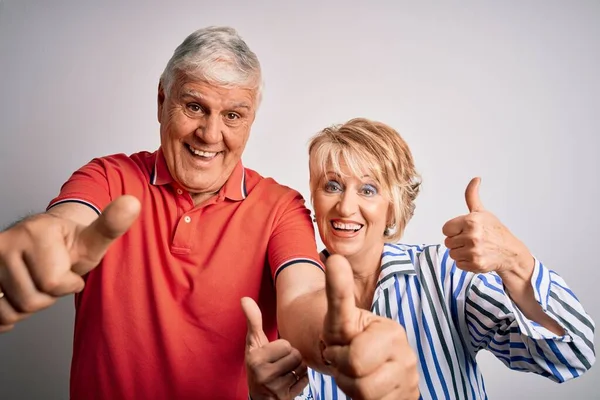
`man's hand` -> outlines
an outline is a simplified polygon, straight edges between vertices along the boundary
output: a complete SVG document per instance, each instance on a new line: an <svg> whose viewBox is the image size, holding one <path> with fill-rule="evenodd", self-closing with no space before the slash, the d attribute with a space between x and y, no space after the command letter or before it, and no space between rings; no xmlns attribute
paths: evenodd
<svg viewBox="0 0 600 400"><path fill-rule="evenodd" d="M45 213L26 219L0 234L0 291L2 295L0 299L0 332L8 331L19 321L33 313L52 305L58 297L79 292L84 289L84 281L81 276L87 273L99 264L112 242L128 230L139 214L140 202L132 196L122 196L111 203L102 214L88 226L80 225L68 219Z"/></svg>
<svg viewBox="0 0 600 400"><path fill-rule="evenodd" d="M495 271L501 274L518 269L533 271L534 261L533 257L525 245L517 238L491 213L484 208L479 196L478 189L480 182L480 178L473 178L468 185L465 192L465 197L469 213L455 218L445 223L442 229L442 233L446 236L445 245L449 250L449 255L460 269L476 273L483 273Z"/></svg>
<svg viewBox="0 0 600 400"><path fill-rule="evenodd" d="M356 307L354 293L354 282L351 267L344 257L337 255L331 255L326 262L326 287L328 307L324 323L322 349L323 362L330 366L332 374L338 386L349 396L356 400L367 399L419 399L417 361L415 353L410 347L404 330L401 325L392 320L377 316L365 310Z"/></svg>
<svg viewBox="0 0 600 400"><path fill-rule="evenodd" d="M248 382L250 394L253 400L292 399L302 392L308 383L307 367L302 363L302 358L298 350L294 348L284 338L269 342L263 330L261 312L257 304L250 298L244 297L242 301L242 308L247 319L247 331L245 355Z"/></svg>

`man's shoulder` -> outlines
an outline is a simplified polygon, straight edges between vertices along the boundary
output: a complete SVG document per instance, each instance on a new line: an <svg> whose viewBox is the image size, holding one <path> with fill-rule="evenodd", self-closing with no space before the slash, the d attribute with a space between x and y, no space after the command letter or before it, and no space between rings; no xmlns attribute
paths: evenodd
<svg viewBox="0 0 600 400"><path fill-rule="evenodd" d="M156 153L147 151L141 151L130 154L120 153L115 153L96 158L105 162L112 163L116 165L141 164L145 164L152 165L154 162Z"/></svg>
<svg viewBox="0 0 600 400"><path fill-rule="evenodd" d="M118 170L120 171L133 170L141 172L145 174L149 173L153 168L155 160L156 152L140 151L132 154L116 153L95 158L92 162L99 162L106 169Z"/></svg>
<svg viewBox="0 0 600 400"><path fill-rule="evenodd" d="M248 192L248 197L253 196L251 197L257 196L275 199L283 199L281 200L299 198L303 199L302 195L296 190L278 182L273 177L265 177L256 171L249 168L245 168L246 184L246 188Z"/></svg>

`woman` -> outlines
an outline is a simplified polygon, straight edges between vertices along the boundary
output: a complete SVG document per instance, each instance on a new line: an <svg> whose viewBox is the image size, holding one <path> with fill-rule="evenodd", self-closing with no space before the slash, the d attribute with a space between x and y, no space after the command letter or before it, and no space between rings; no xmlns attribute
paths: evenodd
<svg viewBox="0 0 600 400"><path fill-rule="evenodd" d="M469 214L448 221L444 226L445 246L436 245L428 246L398 244L414 210L420 183L409 148L397 132L384 124L363 119L353 119L345 124L325 129L312 139L309 146L310 190L320 236L326 248L322 253L323 260L333 253L345 256L352 265L357 306L394 320L403 325L412 348L416 350L419 362L419 388L422 398L478 399L487 397L482 375L476 362L477 351L487 349L511 369L533 372L560 382L580 376L595 362L593 344L594 324L563 279L535 259L521 242L494 216L483 208L477 193L479 179L472 180L465 192ZM297 398L342 399L347 398L336 385L333 378L308 369L309 387Z"/></svg>

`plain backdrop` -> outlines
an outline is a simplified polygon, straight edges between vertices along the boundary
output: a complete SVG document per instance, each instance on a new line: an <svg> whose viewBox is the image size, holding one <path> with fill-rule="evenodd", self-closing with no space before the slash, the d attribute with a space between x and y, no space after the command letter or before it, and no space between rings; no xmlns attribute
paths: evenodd
<svg viewBox="0 0 600 400"><path fill-rule="evenodd" d="M464 189L472 176L482 176L481 199L541 260L565 278L595 320L600 320L598 246L599 242L600 151L600 1L560 1L362 2L313 0L300 2L262 1L22 1L0 0L0 225L5 225L29 213L42 211L73 171L96 156L156 149L160 143L155 103L158 78L174 49L191 31L210 25L234 26L260 58L265 76L264 99L243 158L245 165L298 190L308 199L307 140L321 128L359 116L380 120L394 126L410 144L424 182L404 243L438 243L442 241L441 227L447 220L466 212ZM0 399L67 399L72 339L73 301L71 297L19 324L13 331L0 337ZM538 376L511 371L487 352L478 355L491 399L600 399L600 368L596 367L579 379L560 385Z"/></svg>

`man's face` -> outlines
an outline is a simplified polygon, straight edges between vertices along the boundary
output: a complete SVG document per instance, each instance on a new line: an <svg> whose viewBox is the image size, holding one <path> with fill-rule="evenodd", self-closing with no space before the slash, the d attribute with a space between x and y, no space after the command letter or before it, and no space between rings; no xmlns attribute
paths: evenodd
<svg viewBox="0 0 600 400"><path fill-rule="evenodd" d="M256 91L250 89L218 87L203 81L193 80L181 77L174 82L170 93L165 93L161 84L159 88L158 101L158 119L160 124L161 144L168 168L173 178L191 194L208 194L217 192L225 183L240 159L247 142L256 111Z"/></svg>

